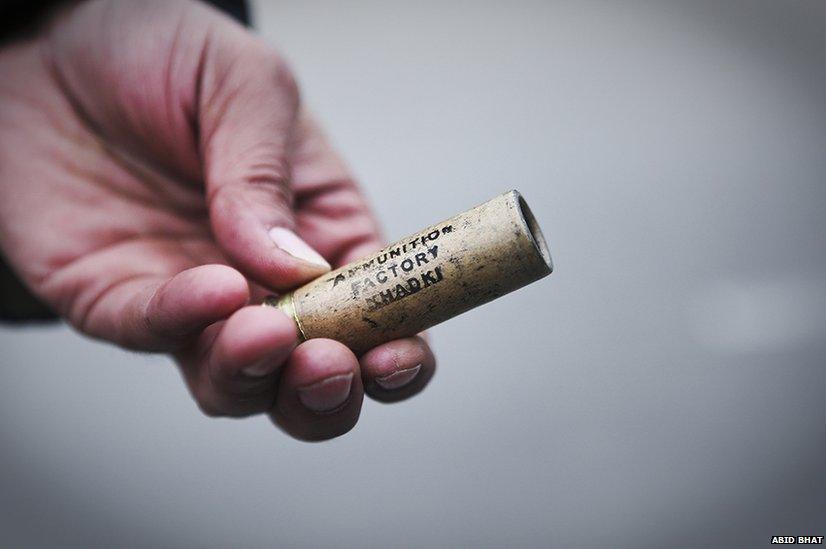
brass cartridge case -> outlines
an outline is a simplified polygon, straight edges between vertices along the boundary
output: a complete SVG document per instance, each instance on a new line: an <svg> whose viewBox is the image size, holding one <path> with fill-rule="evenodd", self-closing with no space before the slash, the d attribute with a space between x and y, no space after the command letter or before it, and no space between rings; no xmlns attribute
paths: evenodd
<svg viewBox="0 0 826 549"><path fill-rule="evenodd" d="M276 306L294 319L303 339L324 337L338 340L357 352L362 352L384 342L412 335L547 276L553 270L551 258L543 235L526 202L517 191L512 190L461 214L427 228L395 243L378 252L328 273L282 296L266 298L265 305Z"/></svg>

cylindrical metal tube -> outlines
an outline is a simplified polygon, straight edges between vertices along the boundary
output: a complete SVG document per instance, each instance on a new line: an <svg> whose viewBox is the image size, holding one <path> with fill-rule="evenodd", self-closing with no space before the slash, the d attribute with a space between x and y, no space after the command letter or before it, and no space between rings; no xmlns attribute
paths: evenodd
<svg viewBox="0 0 826 549"><path fill-rule="evenodd" d="M412 335L546 276L552 272L552 261L544 238L525 201L517 191L513 190L445 221L431 226L376 253L326 274L287 294L266 299L265 304L277 306L294 319L303 339L324 337L338 340L357 352L365 351L383 342Z"/></svg>

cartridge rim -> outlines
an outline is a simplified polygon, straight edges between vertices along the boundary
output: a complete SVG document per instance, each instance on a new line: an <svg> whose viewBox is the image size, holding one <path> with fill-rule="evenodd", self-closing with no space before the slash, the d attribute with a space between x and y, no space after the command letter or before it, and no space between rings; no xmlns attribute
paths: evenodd
<svg viewBox="0 0 826 549"><path fill-rule="evenodd" d="M513 191L520 214L520 218L533 245L546 264L550 272L553 272L553 263L547 243L543 233L536 219L526 201L519 191L513 190Z"/></svg>

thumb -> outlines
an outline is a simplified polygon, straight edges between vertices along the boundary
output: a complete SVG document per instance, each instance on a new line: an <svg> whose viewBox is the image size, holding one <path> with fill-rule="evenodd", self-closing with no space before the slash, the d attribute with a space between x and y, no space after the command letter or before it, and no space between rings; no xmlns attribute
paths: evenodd
<svg viewBox="0 0 826 549"><path fill-rule="evenodd" d="M258 40L241 29L227 25L216 32L205 48L200 77L201 84L198 114L201 156L203 163L210 220L217 243L236 266L260 283L277 290L292 288L330 270L328 262L295 233L288 159L299 103L297 87L290 71L282 59Z"/></svg>

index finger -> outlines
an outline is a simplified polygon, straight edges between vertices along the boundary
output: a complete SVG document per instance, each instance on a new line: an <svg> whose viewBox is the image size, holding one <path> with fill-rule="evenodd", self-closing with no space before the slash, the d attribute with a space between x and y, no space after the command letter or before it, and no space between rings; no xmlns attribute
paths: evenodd
<svg viewBox="0 0 826 549"><path fill-rule="evenodd" d="M297 230L302 238L322 254L335 268L380 249L384 243L379 226L366 199L346 164L333 148L319 126L306 112L301 112L298 119L290 164Z"/></svg>

